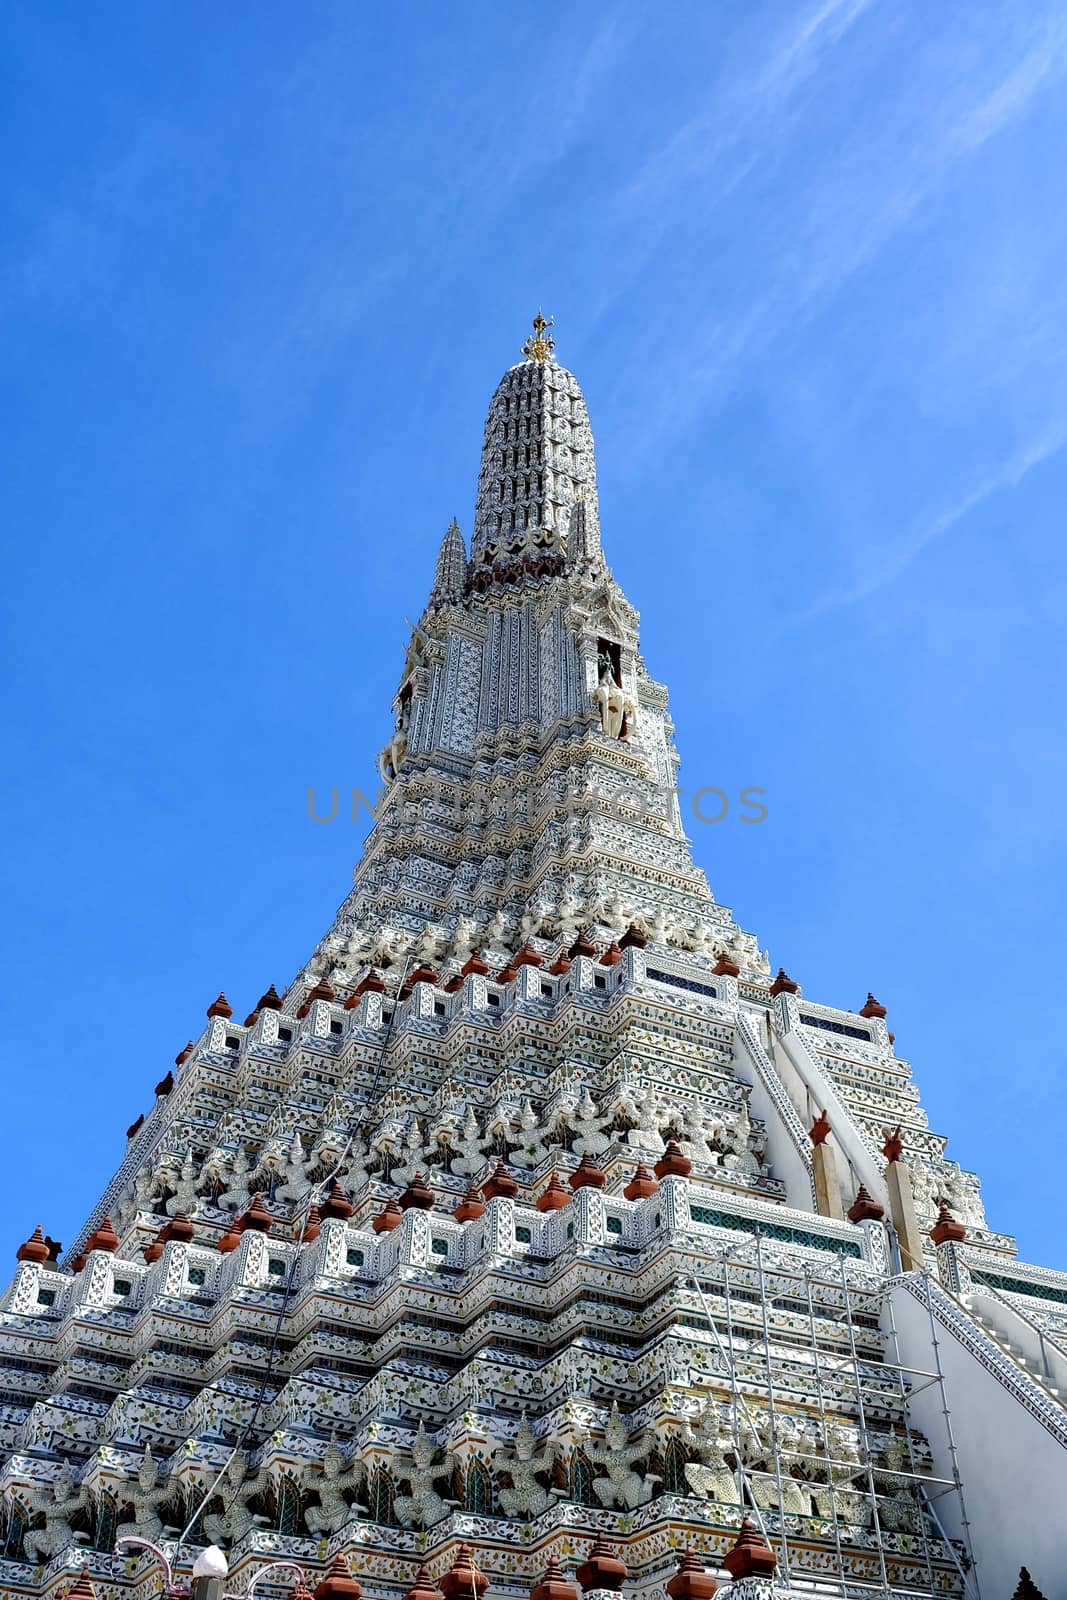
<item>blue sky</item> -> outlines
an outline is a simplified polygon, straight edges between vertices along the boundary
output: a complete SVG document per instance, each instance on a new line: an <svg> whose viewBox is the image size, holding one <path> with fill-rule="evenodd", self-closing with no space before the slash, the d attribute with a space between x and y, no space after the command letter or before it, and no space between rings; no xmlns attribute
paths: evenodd
<svg viewBox="0 0 1067 1600"><path fill-rule="evenodd" d="M768 821L691 829L714 890L816 1000L858 1008L870 987L883 1001L951 1155L982 1175L991 1225L1017 1233L1023 1258L1066 1267L1057 1140L1065 1091L1064 1036L1054 1009L1064 967L1064 503L1067 498L1066 15L1057 3L883 0L571 5L13 5L0 14L5 80L0 106L6 568L2 594L8 694L4 838L6 1118L13 1139L0 1173L0 1261L37 1222L68 1240L123 1153L124 1133L221 986L241 1013L300 966L346 892L364 828L308 821L307 786L371 786L411 617L423 606L439 538L454 513L469 534L484 410L539 304L555 314L558 355L582 380L597 437L604 540L616 574L641 612L649 669L670 684L686 785L767 789Z"/></svg>

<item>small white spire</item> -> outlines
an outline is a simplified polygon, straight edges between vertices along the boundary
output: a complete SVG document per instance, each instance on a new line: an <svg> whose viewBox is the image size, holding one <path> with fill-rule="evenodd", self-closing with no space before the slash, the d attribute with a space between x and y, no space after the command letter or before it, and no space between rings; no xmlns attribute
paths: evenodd
<svg viewBox="0 0 1067 1600"><path fill-rule="evenodd" d="M462 597L467 582L468 568L466 545L457 520L453 518L444 536L439 550L431 599L431 604L442 604Z"/></svg>

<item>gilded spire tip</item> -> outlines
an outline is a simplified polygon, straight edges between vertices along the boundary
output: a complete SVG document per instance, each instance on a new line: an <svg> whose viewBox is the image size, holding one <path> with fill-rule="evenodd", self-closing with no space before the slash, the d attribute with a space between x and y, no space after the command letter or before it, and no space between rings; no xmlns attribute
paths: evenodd
<svg viewBox="0 0 1067 1600"><path fill-rule="evenodd" d="M533 334L524 343L521 352L527 360L540 363L552 358L554 350L554 340L550 330L554 324L554 317L544 318L541 308L532 322Z"/></svg>

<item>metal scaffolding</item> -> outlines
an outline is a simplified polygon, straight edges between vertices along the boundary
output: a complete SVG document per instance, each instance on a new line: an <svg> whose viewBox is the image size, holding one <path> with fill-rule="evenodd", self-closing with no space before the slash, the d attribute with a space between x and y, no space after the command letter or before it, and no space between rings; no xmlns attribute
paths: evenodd
<svg viewBox="0 0 1067 1600"><path fill-rule="evenodd" d="M902 1360L891 1293L895 1281L839 1254L832 1266L786 1255L760 1233L705 1255L700 1275L682 1279L682 1288L695 1290L717 1356L732 1429L738 1500L779 1553L778 1582L785 1589L852 1596L957 1594L980 1600L937 1337L931 1312L932 1371L911 1367ZM910 1403L928 1387L937 1387L944 1438L928 1442L913 1428ZM806 1482L820 1490L830 1516L809 1517L784 1509L787 1489L795 1500ZM797 1418L802 1429L812 1426L823 1448L805 1458L804 1466L821 1474L818 1482L797 1476ZM950 1540L937 1507L946 1494L957 1498L962 1539ZM842 1438L842 1429L857 1440L852 1459L831 1453L830 1441ZM949 1475L940 1477L932 1468L935 1454ZM761 1444L746 1460L745 1439Z"/></svg>

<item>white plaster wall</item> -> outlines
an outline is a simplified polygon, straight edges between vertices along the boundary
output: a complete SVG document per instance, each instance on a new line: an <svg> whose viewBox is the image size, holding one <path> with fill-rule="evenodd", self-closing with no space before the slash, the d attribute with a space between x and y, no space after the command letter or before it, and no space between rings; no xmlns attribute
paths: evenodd
<svg viewBox="0 0 1067 1600"><path fill-rule="evenodd" d="M1012 1600L1021 1564L1027 1566L1036 1585L1049 1600L1067 1600L1067 1450L952 1333L937 1322L936 1327L952 1431L956 1445L982 1600ZM891 1290L903 1362L924 1372L937 1370L927 1310L900 1283ZM909 1409L915 1425L929 1439L938 1476L952 1476L939 1384L934 1383L917 1392ZM936 1501L936 1510L951 1537L962 1537L958 1496L949 1492ZM912 1380L918 1389L923 1379Z"/></svg>
<svg viewBox="0 0 1067 1600"><path fill-rule="evenodd" d="M747 1042L739 1028L735 1036L734 1068L740 1078L752 1087L750 1104L752 1115L764 1121L767 1130L769 1157L772 1173L785 1184L787 1204L808 1212L814 1210L811 1168L798 1151L778 1108L765 1086L757 1065L752 1059Z"/></svg>
<svg viewBox="0 0 1067 1600"><path fill-rule="evenodd" d="M874 1199L884 1206L888 1206L888 1194L883 1170L872 1157L857 1126L834 1085L810 1049L806 1040L797 1030L785 1034L774 1028L772 1058L783 1083L787 1082L788 1066L792 1067L801 1086L797 1101L804 1100L798 1107L804 1117L808 1114L806 1089L819 1110L826 1109L833 1132L832 1136L852 1170ZM850 1195L845 1198L846 1210L855 1196Z"/></svg>

